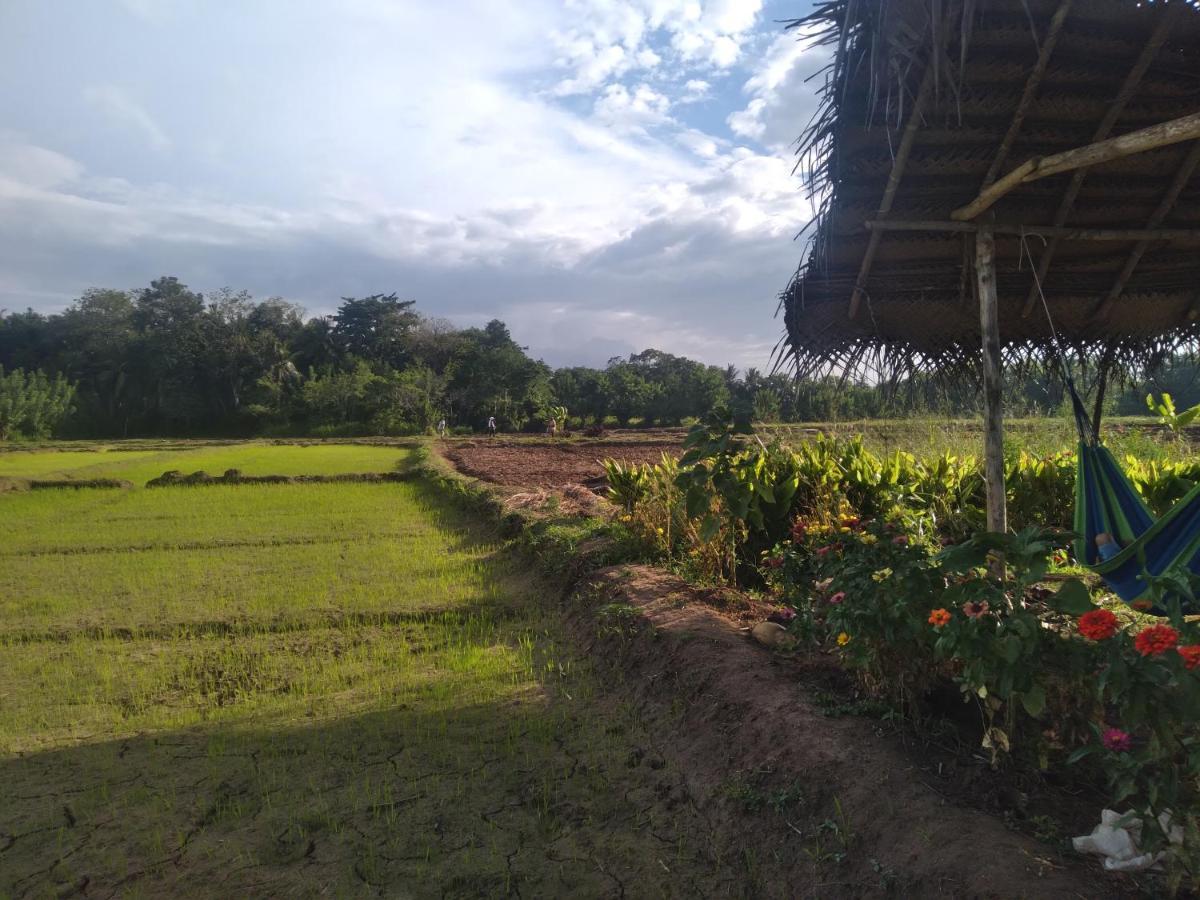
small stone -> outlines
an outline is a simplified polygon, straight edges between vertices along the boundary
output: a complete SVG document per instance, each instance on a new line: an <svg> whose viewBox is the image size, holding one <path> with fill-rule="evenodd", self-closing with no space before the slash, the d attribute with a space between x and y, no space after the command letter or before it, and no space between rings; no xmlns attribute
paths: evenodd
<svg viewBox="0 0 1200 900"><path fill-rule="evenodd" d="M764 621L754 626L751 632L751 636L762 645L772 648L786 647L792 645L792 639L786 628L774 622Z"/></svg>

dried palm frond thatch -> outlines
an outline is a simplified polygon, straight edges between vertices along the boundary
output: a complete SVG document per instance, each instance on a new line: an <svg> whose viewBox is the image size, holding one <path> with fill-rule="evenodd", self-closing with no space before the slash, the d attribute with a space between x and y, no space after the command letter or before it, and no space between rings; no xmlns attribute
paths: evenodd
<svg viewBox="0 0 1200 900"><path fill-rule="evenodd" d="M922 372L973 373L980 348L980 321L974 289L972 224L953 230L950 215L1003 175L1025 162L1200 112L1200 8L1189 0L829 0L789 26L831 51L817 111L797 144L798 164L817 210L803 263L780 297L786 330L779 357L802 374L835 373L878 380ZM1007 362L1038 360L1054 349L1043 296L1064 348L1082 362L1101 358L1130 366L1151 367L1200 337L1200 141L1188 141L1019 185L977 221L995 226L999 326Z"/></svg>

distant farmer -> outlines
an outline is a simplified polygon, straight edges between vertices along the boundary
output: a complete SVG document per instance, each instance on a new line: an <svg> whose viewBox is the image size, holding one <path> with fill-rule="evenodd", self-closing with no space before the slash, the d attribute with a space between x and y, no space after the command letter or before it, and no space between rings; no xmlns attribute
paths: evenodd
<svg viewBox="0 0 1200 900"><path fill-rule="evenodd" d="M551 437L557 436L557 420L551 416L547 421L546 434Z"/></svg>
<svg viewBox="0 0 1200 900"><path fill-rule="evenodd" d="M443 417L439 422L437 426L437 432L439 436L444 436L446 431L446 421Z"/></svg>
<svg viewBox="0 0 1200 900"><path fill-rule="evenodd" d="M496 433L497 429L496 421L494 416L489 416L487 423L487 430L493 437Z"/></svg>

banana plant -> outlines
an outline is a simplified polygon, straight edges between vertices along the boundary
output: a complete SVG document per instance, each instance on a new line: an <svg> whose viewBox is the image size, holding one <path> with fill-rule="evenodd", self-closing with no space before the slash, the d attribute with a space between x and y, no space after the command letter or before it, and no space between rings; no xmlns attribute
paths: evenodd
<svg viewBox="0 0 1200 900"><path fill-rule="evenodd" d="M1155 401L1152 393L1148 393L1146 397L1146 405L1150 412L1158 416L1159 424L1164 426L1174 435L1178 437L1182 429L1192 424L1200 413L1200 403L1182 412L1177 412L1172 396L1168 392L1163 392L1159 401Z"/></svg>

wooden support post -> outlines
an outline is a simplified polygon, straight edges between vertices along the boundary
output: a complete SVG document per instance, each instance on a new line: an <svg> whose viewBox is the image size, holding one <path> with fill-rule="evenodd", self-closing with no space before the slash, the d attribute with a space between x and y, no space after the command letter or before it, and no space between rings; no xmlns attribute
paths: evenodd
<svg viewBox="0 0 1200 900"><path fill-rule="evenodd" d="M1107 384L1115 353L1115 345L1110 344L1103 353L1098 367L1096 396L1093 409L1092 422L1093 435L1098 437L1106 393Z"/></svg>
<svg viewBox="0 0 1200 900"><path fill-rule="evenodd" d="M976 272L978 288L982 342L982 363L985 429L985 476L987 488L987 527L989 532L1007 532L1003 450L1002 404L1002 374L1001 351L998 323L998 302L996 282L994 237L989 228L981 226L976 234Z"/></svg>

